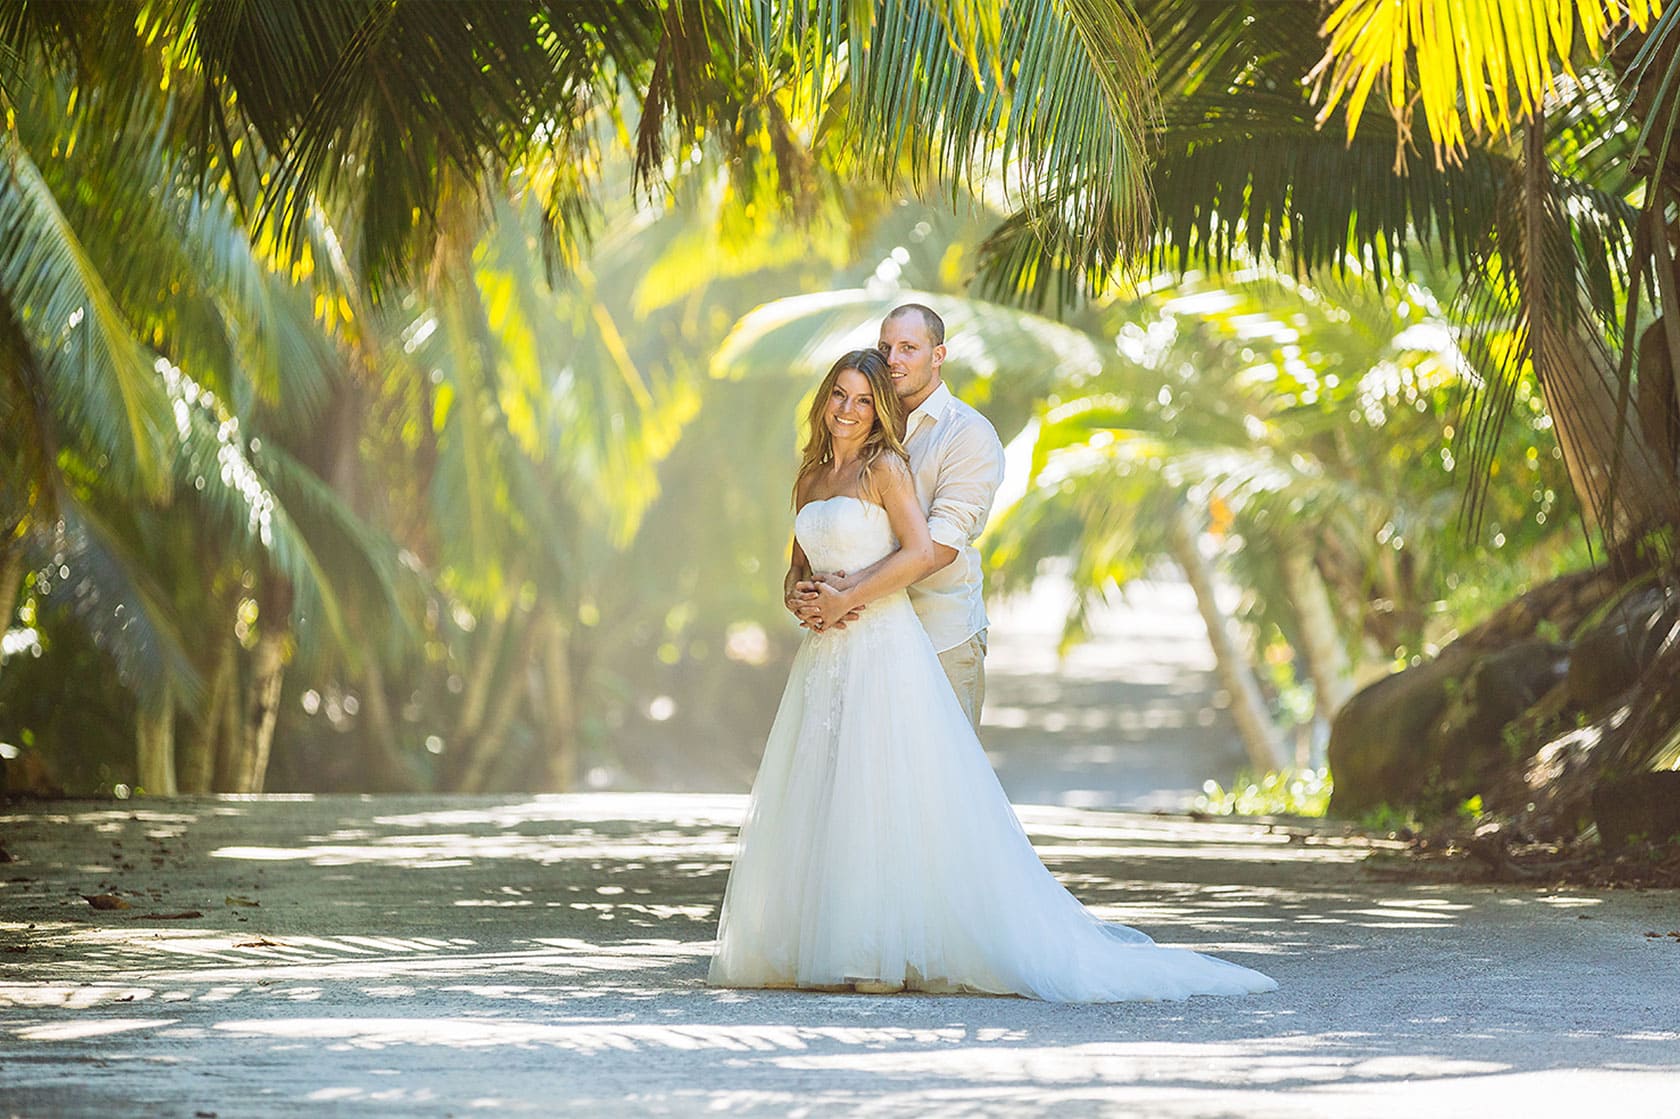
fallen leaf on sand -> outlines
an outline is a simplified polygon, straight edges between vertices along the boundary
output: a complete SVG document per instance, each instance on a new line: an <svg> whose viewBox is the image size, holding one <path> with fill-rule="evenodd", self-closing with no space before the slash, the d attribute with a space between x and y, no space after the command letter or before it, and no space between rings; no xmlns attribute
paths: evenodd
<svg viewBox="0 0 1680 1119"><path fill-rule="evenodd" d="M81 895L95 910L111 910L131 908L131 903L113 894L97 894L95 895Z"/></svg>
<svg viewBox="0 0 1680 1119"><path fill-rule="evenodd" d="M166 913L156 912L137 915L134 919L169 920L182 920L203 918L202 912L195 910L189 910L173 913Z"/></svg>
<svg viewBox="0 0 1680 1119"><path fill-rule="evenodd" d="M236 943L233 947L240 948L275 947L283 946L278 942L273 941L266 938L260 938L250 941Z"/></svg>
<svg viewBox="0 0 1680 1119"><path fill-rule="evenodd" d="M257 901L241 895L227 895L224 903L228 906L258 907L261 904Z"/></svg>

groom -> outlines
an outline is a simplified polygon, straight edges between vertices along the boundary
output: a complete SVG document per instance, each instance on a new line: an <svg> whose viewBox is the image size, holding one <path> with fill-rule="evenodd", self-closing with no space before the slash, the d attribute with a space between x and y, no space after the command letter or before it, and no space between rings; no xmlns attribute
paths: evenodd
<svg viewBox="0 0 1680 1119"><path fill-rule="evenodd" d="M935 569L908 589L910 600L939 655L939 660L971 724L978 731L985 689L984 666L987 619L983 604L981 559L974 543L985 524L1003 476L1003 448L994 427L978 411L954 397L940 376L946 354L944 322L931 308L911 302L889 311L879 331L879 348L888 363L894 387L907 412L905 443L915 484L937 555ZM785 602L802 624L826 627L852 619L825 617L814 581L846 589L866 582L880 564L859 572L816 576L790 568L784 583Z"/></svg>

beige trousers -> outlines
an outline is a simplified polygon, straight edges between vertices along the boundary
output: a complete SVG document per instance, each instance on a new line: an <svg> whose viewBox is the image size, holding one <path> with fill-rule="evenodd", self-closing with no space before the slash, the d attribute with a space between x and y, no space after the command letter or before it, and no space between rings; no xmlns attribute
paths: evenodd
<svg viewBox="0 0 1680 1119"><path fill-rule="evenodd" d="M977 734L980 726L981 711L985 693L984 658L987 649L986 630L981 630L967 641L938 654L940 662L964 711Z"/></svg>

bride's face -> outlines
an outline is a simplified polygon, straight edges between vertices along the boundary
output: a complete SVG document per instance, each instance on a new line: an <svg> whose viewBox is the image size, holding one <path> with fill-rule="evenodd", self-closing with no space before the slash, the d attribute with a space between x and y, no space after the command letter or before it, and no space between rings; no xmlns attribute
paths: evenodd
<svg viewBox="0 0 1680 1119"><path fill-rule="evenodd" d="M830 393L825 414L825 421L832 439L843 441L862 439L871 431L876 419L873 393L869 380L854 368L840 371Z"/></svg>

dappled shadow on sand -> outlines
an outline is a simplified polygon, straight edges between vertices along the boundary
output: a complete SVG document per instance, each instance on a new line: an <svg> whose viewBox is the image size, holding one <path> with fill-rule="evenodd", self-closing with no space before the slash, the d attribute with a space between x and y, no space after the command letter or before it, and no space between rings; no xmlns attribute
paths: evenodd
<svg viewBox="0 0 1680 1119"><path fill-rule="evenodd" d="M1120 1103L1171 1114L1331 1114L1429 1108L1434 1084L1456 1105L1476 1093L1597 1091L1680 1073L1680 1022L1661 1000L1605 995L1598 968L1630 968L1655 983L1678 969L1629 937L1606 944L1612 896L1372 883L1354 865L1367 846L1335 832L1055 809L1022 810L1030 834L1052 870L1102 916L1141 927L1161 941L1216 952L1278 977L1278 994L1183 1003L1056 1006L1014 999L709 990L702 982L743 797L616 795L525 799L363 798L189 801L168 808L49 805L0 816L16 864L0 892L0 1104L28 1114L199 1100L241 1113L228 1091L261 1112L330 1107L394 1113L485 1108L600 1114L646 1112L1076 1115ZM110 890L134 908L94 913L78 895Z"/></svg>

